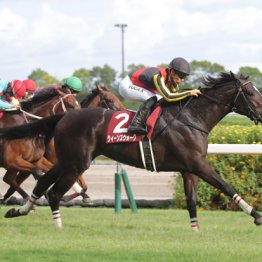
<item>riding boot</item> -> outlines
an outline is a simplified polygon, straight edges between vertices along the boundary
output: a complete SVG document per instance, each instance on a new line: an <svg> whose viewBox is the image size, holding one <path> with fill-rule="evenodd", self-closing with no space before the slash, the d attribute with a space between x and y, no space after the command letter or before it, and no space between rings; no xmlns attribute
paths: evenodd
<svg viewBox="0 0 262 262"><path fill-rule="evenodd" d="M146 121L148 117L151 113L157 101L157 97L155 95L147 100L142 104L140 106L136 114L128 128L128 132L137 134L142 135L147 133Z"/></svg>

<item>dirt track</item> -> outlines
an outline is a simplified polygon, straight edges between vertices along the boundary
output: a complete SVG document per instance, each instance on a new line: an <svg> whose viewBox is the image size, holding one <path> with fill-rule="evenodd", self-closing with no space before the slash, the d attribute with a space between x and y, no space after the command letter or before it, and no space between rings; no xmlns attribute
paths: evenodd
<svg viewBox="0 0 262 262"><path fill-rule="evenodd" d="M122 168L127 172L130 183L133 193L135 199L171 199L173 195L174 172L160 172L162 173L150 172L145 170L123 165ZM114 182L116 170L116 165L95 164L91 166L89 170L84 173L84 176L88 184L88 194L93 200L98 199L114 199ZM35 183L34 179L31 177L24 182L23 187L30 194ZM4 194L9 186L1 180L0 193ZM122 184L122 198L125 199L127 198L125 192L124 186ZM2 179L4 174L5 170L0 168L0 172ZM20 197L16 192L15 194L16 197Z"/></svg>

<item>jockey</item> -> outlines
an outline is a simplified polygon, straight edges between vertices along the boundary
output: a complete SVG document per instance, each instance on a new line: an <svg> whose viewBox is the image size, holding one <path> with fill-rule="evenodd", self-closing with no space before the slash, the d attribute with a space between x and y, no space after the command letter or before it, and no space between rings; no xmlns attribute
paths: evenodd
<svg viewBox="0 0 262 262"><path fill-rule="evenodd" d="M139 134L147 134L146 123L147 119L159 99L164 98L166 101L171 102L177 101L185 98L189 96L197 96L202 93L198 89L186 90L179 90L179 84L183 82L190 73L190 67L188 62L183 58L174 58L169 64L167 68L151 67L147 67L141 68L125 77L120 83L119 90L120 95L126 99L141 101L145 101L139 108L128 129L129 132Z"/></svg>
<svg viewBox="0 0 262 262"><path fill-rule="evenodd" d="M33 97L34 94L36 90L36 83L31 79L25 79L27 80L23 80L23 83L26 88L26 94L25 99L27 100Z"/></svg>
<svg viewBox="0 0 262 262"><path fill-rule="evenodd" d="M24 98L24 97L26 93L26 89L22 81L18 80L14 80L10 82L2 79L0 79L0 109L18 108L21 106L20 105L19 101Z"/></svg>
<svg viewBox="0 0 262 262"><path fill-rule="evenodd" d="M82 84L81 80L78 77L72 76L68 78L67 78L65 82L62 86L62 91L65 90L68 92L69 91L71 92L69 93L76 94L82 91Z"/></svg>
<svg viewBox="0 0 262 262"><path fill-rule="evenodd" d="M37 97L37 95L50 92L50 90L55 89L59 89L63 92L67 94L76 94L82 91L82 84L81 80L78 77L72 76L68 78L67 78L63 84L61 85L58 84L45 87L39 87L35 94Z"/></svg>

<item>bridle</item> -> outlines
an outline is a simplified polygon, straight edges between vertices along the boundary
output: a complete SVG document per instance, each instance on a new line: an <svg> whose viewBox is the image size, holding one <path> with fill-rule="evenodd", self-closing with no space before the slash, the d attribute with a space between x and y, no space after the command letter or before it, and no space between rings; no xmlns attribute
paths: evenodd
<svg viewBox="0 0 262 262"><path fill-rule="evenodd" d="M65 105L64 100L65 99L70 96L74 96L74 94L67 94L63 96L61 96L59 97L59 101L56 103L54 105L52 109L52 112L55 116L56 112L56 109L59 105L60 103L63 111L64 112L68 111L67 110Z"/></svg>
<svg viewBox="0 0 262 262"><path fill-rule="evenodd" d="M59 96L59 101L57 103L56 102L52 108L52 112L54 116L56 114L56 110L60 103L61 105L64 113L65 112L67 111L64 101L64 99L68 97L69 96L75 96L72 94L67 94L63 96ZM18 109L23 113L23 114L26 122L29 123L29 119L28 121L27 116L31 117L35 119L40 119L44 118L30 113L28 112L27 112L21 108Z"/></svg>
<svg viewBox="0 0 262 262"><path fill-rule="evenodd" d="M115 110L117 110L117 107L113 104L115 103L110 103L112 102L110 99L110 101L105 98L102 93L98 92L100 93L98 94L100 99L101 106L103 105L106 107L104 108Z"/></svg>
<svg viewBox="0 0 262 262"><path fill-rule="evenodd" d="M247 81L243 83L242 83L239 81L234 82L236 83L237 92L233 101L231 104L227 104L213 97L211 97L203 93L202 94L201 96L203 96L216 103L224 106L227 107L231 108L230 110L233 112L238 113L239 111L236 104L239 97L243 96L242 97L248 110L247 117L251 119L256 124L257 124L262 121L262 117L261 113L257 112L257 111L251 103L247 97L246 92L243 90L246 85L252 83L251 81Z"/></svg>

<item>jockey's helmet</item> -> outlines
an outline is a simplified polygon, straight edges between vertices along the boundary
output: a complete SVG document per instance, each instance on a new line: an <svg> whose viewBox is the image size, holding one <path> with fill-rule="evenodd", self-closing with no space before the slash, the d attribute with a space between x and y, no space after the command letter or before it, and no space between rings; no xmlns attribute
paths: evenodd
<svg viewBox="0 0 262 262"><path fill-rule="evenodd" d="M23 80L23 84L24 84L26 88L26 92L30 94L33 94L36 90L36 83L31 79L25 79L27 80Z"/></svg>
<svg viewBox="0 0 262 262"><path fill-rule="evenodd" d="M190 66L188 62L183 58L177 57L179 58L175 58L169 63L168 68L168 69L172 69L178 73L178 75L179 75L183 78L189 75L190 73Z"/></svg>
<svg viewBox="0 0 262 262"><path fill-rule="evenodd" d="M13 95L13 96L19 100L23 98L25 96L26 92L26 88L22 81L18 80L13 80L10 84Z"/></svg>
<svg viewBox="0 0 262 262"><path fill-rule="evenodd" d="M76 92L80 92L82 89L82 84L81 80L77 77L73 76L70 77L66 79L68 80L66 80L64 85L62 86L66 86L68 87Z"/></svg>

